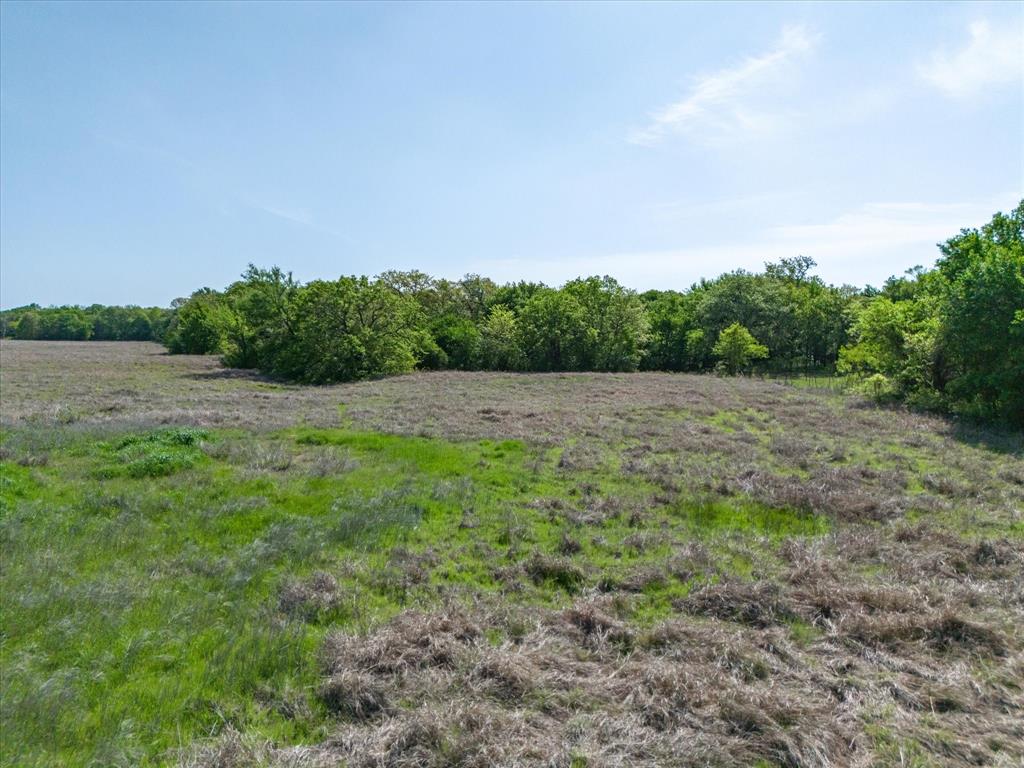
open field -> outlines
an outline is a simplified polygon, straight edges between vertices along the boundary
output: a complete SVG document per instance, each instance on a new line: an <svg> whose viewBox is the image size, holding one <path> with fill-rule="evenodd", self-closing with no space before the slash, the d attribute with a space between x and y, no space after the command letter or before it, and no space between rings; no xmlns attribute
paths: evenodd
<svg viewBox="0 0 1024 768"><path fill-rule="evenodd" d="M214 358L165 355L154 343L3 342L0 346L2 621L2 761L4 765L355 766L770 766L1019 766L1024 760L1024 436L871 405L840 392L764 381L675 374L556 374L426 373L327 388L286 385L221 367Z"/></svg>

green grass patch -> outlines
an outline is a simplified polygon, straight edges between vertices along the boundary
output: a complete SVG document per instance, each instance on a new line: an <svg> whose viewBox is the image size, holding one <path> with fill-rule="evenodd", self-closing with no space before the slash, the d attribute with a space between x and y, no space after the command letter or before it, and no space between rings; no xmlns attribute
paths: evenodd
<svg viewBox="0 0 1024 768"><path fill-rule="evenodd" d="M827 518L794 510L773 508L751 501L736 499L730 501L706 500L695 502L684 502L676 509L677 513L697 535L708 536L723 532L739 532L778 539L794 536L810 536L821 535L829 530L829 522Z"/></svg>
<svg viewBox="0 0 1024 768"><path fill-rule="evenodd" d="M364 629L412 604L429 604L444 595L495 595L516 580L521 602L566 607L580 590L622 581L664 564L681 544L699 537L717 551L719 539L822 534L824 521L741 501L651 505L652 486L597 467L559 467L561 450L533 450L516 441L451 441L352 431L300 428L258 437L240 432L167 429L130 433L69 431L45 437L9 430L0 479L0 552L5 566L0 602L4 683L0 704L4 765L164 765L178 746L230 726L284 743L314 742L330 729L330 717L311 693L319 680L316 650L329 626ZM647 625L670 614L673 600L686 595L692 582L667 575L654 578L633 596L633 621ZM336 583L329 603L305 605L301 585L319 570ZM718 571L743 574L751 564L724 546ZM16 457L43 455L47 461L18 464Z"/></svg>

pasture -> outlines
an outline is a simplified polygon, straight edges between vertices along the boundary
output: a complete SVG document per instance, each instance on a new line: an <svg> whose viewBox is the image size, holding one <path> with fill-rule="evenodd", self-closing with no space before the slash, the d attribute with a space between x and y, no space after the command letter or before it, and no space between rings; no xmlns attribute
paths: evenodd
<svg viewBox="0 0 1024 768"><path fill-rule="evenodd" d="M877 405L832 388L690 374L530 374L430 372L334 386L298 386L223 367L212 356L169 356L155 343L3 341L0 347L2 622L1 762L11 766L614 766L618 765L917 766L1020 765L1024 757L1024 436Z"/></svg>

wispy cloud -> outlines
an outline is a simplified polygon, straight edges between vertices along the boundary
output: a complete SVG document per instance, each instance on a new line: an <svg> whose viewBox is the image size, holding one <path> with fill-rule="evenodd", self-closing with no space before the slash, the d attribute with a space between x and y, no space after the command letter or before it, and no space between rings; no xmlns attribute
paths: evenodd
<svg viewBox="0 0 1024 768"><path fill-rule="evenodd" d="M945 49L936 50L927 61L917 65L917 73L926 81L950 96L957 98L970 97L987 88L1021 82L1024 77L1024 28L1019 24L1011 24L1001 27L993 27L988 21L975 21L968 26L968 40L960 49L952 53Z"/></svg>
<svg viewBox="0 0 1024 768"><path fill-rule="evenodd" d="M736 66L697 77L688 96L680 101L670 104L652 115L650 123L628 136L630 142L643 145L653 145L674 134L687 134L704 142L716 143L766 133L776 128L786 117L781 111L768 108L763 104L766 86L777 84L797 60L814 49L819 37L802 25L786 26L772 49L758 56L749 57Z"/></svg>

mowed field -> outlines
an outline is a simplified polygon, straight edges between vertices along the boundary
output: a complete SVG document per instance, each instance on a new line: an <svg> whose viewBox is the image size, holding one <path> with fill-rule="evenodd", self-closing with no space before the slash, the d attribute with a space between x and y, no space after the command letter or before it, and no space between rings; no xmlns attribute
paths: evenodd
<svg viewBox="0 0 1024 768"><path fill-rule="evenodd" d="M2 621L1 761L8 766L566 766L1020 766L1024 760L1024 436L871 405L841 392L757 380L671 374L426 373L333 387L293 387L221 367L215 358L167 355L154 343L1 342L0 349Z"/></svg>

